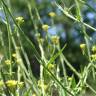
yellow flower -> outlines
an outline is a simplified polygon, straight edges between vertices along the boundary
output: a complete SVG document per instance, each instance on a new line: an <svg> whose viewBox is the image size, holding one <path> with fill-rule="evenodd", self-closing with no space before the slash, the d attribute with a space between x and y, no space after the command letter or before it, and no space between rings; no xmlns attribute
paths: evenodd
<svg viewBox="0 0 96 96"><path fill-rule="evenodd" d="M93 61L96 61L96 54L92 54L91 57Z"/></svg>
<svg viewBox="0 0 96 96"><path fill-rule="evenodd" d="M16 58L16 53L14 53L13 52L12 57Z"/></svg>
<svg viewBox="0 0 96 96"><path fill-rule="evenodd" d="M35 92L34 94L33 92L32 96L36 96Z"/></svg>
<svg viewBox="0 0 96 96"><path fill-rule="evenodd" d="M56 16L55 12L50 12L49 14L50 18L51 16L52 18Z"/></svg>
<svg viewBox="0 0 96 96"><path fill-rule="evenodd" d="M56 66L53 64L49 64L48 67L48 69L52 69Z"/></svg>
<svg viewBox="0 0 96 96"><path fill-rule="evenodd" d="M21 57L19 60L19 57L16 61L17 63L21 63L22 61Z"/></svg>
<svg viewBox="0 0 96 96"><path fill-rule="evenodd" d="M12 63L11 60L7 59L6 61L5 59L5 63L6 65L10 65Z"/></svg>
<svg viewBox="0 0 96 96"><path fill-rule="evenodd" d="M19 82L15 80L10 80L6 81L7 86L10 88L14 88L18 85L20 87L22 87L24 84L24 82Z"/></svg>
<svg viewBox="0 0 96 96"><path fill-rule="evenodd" d="M83 49L85 48L86 44L80 44L80 48Z"/></svg>
<svg viewBox="0 0 96 96"><path fill-rule="evenodd" d="M47 24L43 24L45 25L42 25L42 29L47 32L49 27Z"/></svg>
<svg viewBox="0 0 96 96"><path fill-rule="evenodd" d="M24 22L24 18L22 17L17 17L16 20L18 24L22 24Z"/></svg>
<svg viewBox="0 0 96 96"><path fill-rule="evenodd" d="M13 80L8 80L6 83L9 88L13 88L17 86L17 81Z"/></svg>
<svg viewBox="0 0 96 96"><path fill-rule="evenodd" d="M52 36L52 38L51 39L53 44L58 44L59 42L59 37L57 36Z"/></svg>
<svg viewBox="0 0 96 96"><path fill-rule="evenodd" d="M68 77L68 81L72 81L72 77Z"/></svg>
<svg viewBox="0 0 96 96"><path fill-rule="evenodd" d="M92 52L96 52L96 46L93 46L92 48Z"/></svg>

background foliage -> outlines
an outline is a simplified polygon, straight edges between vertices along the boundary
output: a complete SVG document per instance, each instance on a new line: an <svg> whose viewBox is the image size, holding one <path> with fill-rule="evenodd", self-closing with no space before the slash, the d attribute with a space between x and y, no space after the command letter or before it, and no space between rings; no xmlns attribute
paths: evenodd
<svg viewBox="0 0 96 96"><path fill-rule="evenodd" d="M1 0L0 3L0 55L0 61L3 65L6 59L9 59L15 63L11 66L1 65L0 69L4 68L1 73L1 80L7 81L8 79L21 79L17 81L24 81L25 85L28 90L28 92L21 96L32 96L30 95L25 95L28 94L32 94L36 93L37 95L35 96L39 96L38 93L39 92L41 96L45 96L43 90L44 92L42 85L40 91L37 84L36 86L36 84L40 78L45 80L46 86L49 80L51 84L47 85L49 86L49 91L48 89L46 90L50 93L45 92L47 96L54 96L50 91L52 87L53 93L56 91L58 92L56 96L69 96L64 89L64 93L61 87L56 82L56 87L53 83L52 78L53 77L48 75L49 69L47 73L45 68L43 69L43 73L41 72L42 68L41 63L45 63L46 64L49 62L55 63L56 68L51 70L56 77L62 79L62 82L60 84L63 82L64 72L63 68L65 68L67 77L65 78L70 78L70 76L72 80L71 83L67 81L70 88L68 87L72 92L71 93L76 95L80 93L83 94L83 91L89 90L91 89L96 95L96 89L94 85L96 85L95 81L96 67L94 69L93 67L87 70L87 69L90 64L91 63L95 65L95 62L92 61L90 56L94 53L91 49L92 49L93 44L94 46L96 42L95 36L96 36L95 30L96 31L95 27L96 23L96 12L95 8L96 0L5 0ZM18 65L15 65L16 62L12 56L12 55L15 52L19 59L22 57L22 63L18 68ZM60 41L59 45L54 45L51 41L51 36L55 36L59 37L59 41ZM14 21L19 17L23 17L24 22L22 24L18 24L18 21ZM42 27L42 26L46 24L48 25L48 30L47 34ZM86 43L87 49L86 47L83 51L80 47L80 44L84 44ZM50 12L54 12L56 16L53 19L49 14ZM81 89L76 93L74 87L78 88L78 85ZM64 65L63 67L60 65L62 62L62 58L64 59L63 62L64 63L68 63L67 65L65 64ZM85 83L88 81L89 85L88 84L81 84L81 82L84 82L82 78L85 80ZM30 83L35 85L32 88L28 86ZM66 44L66 46L62 52L61 48ZM16 48L19 46L21 48L19 52ZM11 77L10 75L4 75L11 72L12 78ZM56 89L60 87L61 93ZM17 94L14 92L9 92L9 94L11 93L13 94ZM87 79L84 78L83 75L84 71L85 73L84 75ZM18 96L23 93L22 92L18 95L14 95L14 96ZM75 19L75 20L71 18L71 16L77 19ZM23 70L21 73L19 67ZM39 56L40 54L41 58L39 60ZM2 1L6 2L2 4ZM29 84L25 83L29 81ZM37 56L34 56L34 52L35 54ZM58 73L58 69L59 71L61 73ZM32 75L27 75L30 73ZM21 74L19 77L17 75ZM79 75L82 76L78 78ZM24 93L25 91L27 89L24 89ZM84 94L84 95L88 92L85 92ZM41 40L44 39L44 42ZM89 72L88 75L86 72ZM83 23L87 23L87 25L85 24ZM14 73L16 77L13 75ZM78 82L80 82L79 86ZM64 82L63 86L64 84L67 86ZM5 83L5 87L6 89L6 85ZM38 89L36 92L36 88ZM31 91L29 90L34 89ZM74 70L75 68L76 72ZM17 71L18 74L16 74ZM89 26L94 26L92 27ZM46 40L48 39L49 41ZM44 55L43 53L44 50ZM52 60L49 59L51 58ZM57 72L56 74L54 73ZM41 75L39 74L42 73ZM80 74L78 75L79 72ZM43 75L44 77L41 76ZM36 78L36 83L35 81Z"/></svg>

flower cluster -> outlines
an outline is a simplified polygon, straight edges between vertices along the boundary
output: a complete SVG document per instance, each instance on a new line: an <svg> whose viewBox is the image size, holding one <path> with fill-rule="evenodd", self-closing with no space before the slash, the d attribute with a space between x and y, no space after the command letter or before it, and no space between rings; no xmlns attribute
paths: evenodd
<svg viewBox="0 0 96 96"><path fill-rule="evenodd" d="M11 60L7 59L6 61L5 59L5 63L6 65L10 65L12 63Z"/></svg>
<svg viewBox="0 0 96 96"><path fill-rule="evenodd" d="M54 68L56 66L53 64L48 64L48 68L49 70Z"/></svg>
<svg viewBox="0 0 96 96"><path fill-rule="evenodd" d="M46 90L48 86L46 85L48 84L42 84L42 81L40 80L38 80L38 87L42 88L43 86L44 90Z"/></svg>
<svg viewBox="0 0 96 96"><path fill-rule="evenodd" d="M52 36L51 39L53 44L58 44L59 42L59 37L57 36Z"/></svg>
<svg viewBox="0 0 96 96"><path fill-rule="evenodd" d="M96 61L96 45L92 46L92 47L91 51L92 49L92 53L91 57L92 61Z"/></svg>
<svg viewBox="0 0 96 96"><path fill-rule="evenodd" d="M96 51L96 45L92 46L92 52L95 53Z"/></svg>
<svg viewBox="0 0 96 96"><path fill-rule="evenodd" d="M8 80L7 82L6 80L6 85L10 88L15 88L18 84L19 87L23 86L24 82L19 82L15 80Z"/></svg>
<svg viewBox="0 0 96 96"><path fill-rule="evenodd" d="M2 88L2 87L6 84L8 88L16 88L17 84L20 88L24 85L24 82L20 82L15 80L9 80L5 82L5 84L4 83L1 79L0 84L0 88Z"/></svg>
<svg viewBox="0 0 96 96"><path fill-rule="evenodd" d="M16 21L18 24L22 24L24 22L24 18L22 17L18 17L17 16Z"/></svg>

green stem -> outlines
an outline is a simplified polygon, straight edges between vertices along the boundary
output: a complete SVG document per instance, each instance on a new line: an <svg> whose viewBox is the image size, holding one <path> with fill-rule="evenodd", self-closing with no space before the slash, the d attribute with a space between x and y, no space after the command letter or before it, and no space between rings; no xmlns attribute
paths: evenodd
<svg viewBox="0 0 96 96"><path fill-rule="evenodd" d="M67 79L67 75L65 65L63 57L63 53L61 53L60 58L61 63L63 70L63 72L65 83L66 86L68 83ZM59 43L58 50L59 52L60 49L60 45Z"/></svg>
<svg viewBox="0 0 96 96"><path fill-rule="evenodd" d="M40 65L40 79L42 87L41 85L41 87L43 96L45 96L44 83L44 74L43 76L44 69L42 65ZM45 59L43 48L41 44L39 42L39 46L41 53L41 55L42 61L43 59L46 64L46 57Z"/></svg>
<svg viewBox="0 0 96 96"><path fill-rule="evenodd" d="M77 22L85 24L83 25L93 30L94 31L96 31L96 28L93 27L84 22L79 21L78 19L71 15L59 5L56 3L55 2L56 5L64 14L65 15L71 19Z"/></svg>
<svg viewBox="0 0 96 96"><path fill-rule="evenodd" d="M28 7L29 14L30 16L31 22L33 22L34 28L36 33L38 33L38 29L35 21L34 22L34 18L33 15L31 11L31 6L29 1L27 5Z"/></svg>
<svg viewBox="0 0 96 96"><path fill-rule="evenodd" d="M6 18L7 24L8 37L9 48L8 46L9 51L8 49L9 53L9 57L11 62L12 62L12 58L11 53L12 55L11 50L11 38L10 31L11 33L9 22L8 24L9 21L8 16L6 12L6 8L4 7L3 7ZM10 78L12 75L12 64L10 64L10 70L9 68Z"/></svg>

